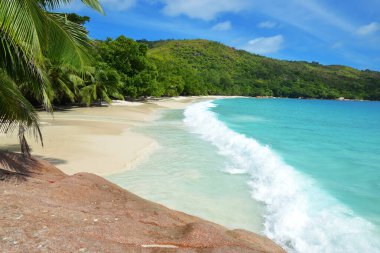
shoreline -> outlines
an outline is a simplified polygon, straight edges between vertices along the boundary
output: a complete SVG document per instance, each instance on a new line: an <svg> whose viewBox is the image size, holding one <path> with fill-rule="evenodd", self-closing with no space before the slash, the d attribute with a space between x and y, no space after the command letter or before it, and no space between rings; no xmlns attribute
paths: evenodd
<svg viewBox="0 0 380 253"><path fill-rule="evenodd" d="M283 249L268 238L242 229L230 229L188 214L176 211L150 201L143 199L108 181L104 177L131 169L160 147L154 139L134 131L135 128L149 124L160 117L160 111L167 109L182 109L194 102L223 98L224 97L209 97L173 98L136 104L118 102L110 107L74 108L56 112L53 119L48 113L40 113L45 147L29 140L32 148L32 158L21 158L20 154L12 153L19 149L16 136L0 136L0 150L8 150L12 152L0 151L0 163L5 169L0 171L0 195L4 200L0 205L3 215L0 219L1 226L0 233L0 248L11 251L21 251L34 249L63 250L86 252L111 250L115 251L143 250L143 252L155 252L166 248L173 252L257 252L284 253Z"/></svg>
<svg viewBox="0 0 380 253"><path fill-rule="evenodd" d="M152 138L132 130L137 127L149 124L160 117L160 110L167 109L182 109L195 101L199 101L223 98L219 96L207 96L205 97L183 97L167 98L142 102L115 101L110 106L98 107L75 107L56 111L51 115L45 112L40 112L41 128L43 136L44 146L29 137L28 140L32 150L32 155L45 160L60 168L65 173L71 175L82 172L92 173L103 177L119 173L132 169L151 155L156 150L160 148L158 143ZM0 149L16 152L19 150L17 136L15 134L8 136L0 136Z"/></svg>
<svg viewBox="0 0 380 253"><path fill-rule="evenodd" d="M226 98L246 98L241 96L182 96L157 99L140 102L135 102L115 100L111 105L98 107L81 107L61 108L52 115L46 112L39 112L44 143L44 147L29 136L28 141L31 147L33 156L44 159L56 166L69 175L81 172L89 172L105 177L132 169L138 164L144 161L159 148L159 144L151 137L133 130L138 127L149 124L160 117L160 110L168 110L183 109L193 102ZM0 149L15 152L20 151L17 137L15 133L11 135L0 135ZM255 98L259 99L271 99L269 98Z"/></svg>

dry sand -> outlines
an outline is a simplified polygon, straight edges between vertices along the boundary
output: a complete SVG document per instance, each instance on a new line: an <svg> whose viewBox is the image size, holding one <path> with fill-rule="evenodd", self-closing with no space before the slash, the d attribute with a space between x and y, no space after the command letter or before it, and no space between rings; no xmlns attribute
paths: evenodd
<svg viewBox="0 0 380 253"><path fill-rule="evenodd" d="M136 127L147 124L158 117L160 109L182 109L194 101L205 99L211 99L216 97L178 97L146 102L147 103L115 101L112 106L85 108L75 108L59 111L55 111L53 116L45 112L40 113L44 144L44 148L32 138L28 138L34 156L41 158L57 166L67 174L72 175L79 172L88 172L103 176L121 172L132 168L138 163L147 158L159 146L155 140L133 131ZM0 150L18 151L19 147L16 134L8 136L0 136Z"/></svg>

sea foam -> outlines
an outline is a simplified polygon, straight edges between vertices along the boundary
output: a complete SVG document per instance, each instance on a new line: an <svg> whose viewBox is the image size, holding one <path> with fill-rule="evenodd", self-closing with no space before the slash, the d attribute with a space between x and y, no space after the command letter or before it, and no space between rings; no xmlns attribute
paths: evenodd
<svg viewBox="0 0 380 253"><path fill-rule="evenodd" d="M380 235L373 224L355 214L347 207L332 197L322 189L310 178L285 163L273 150L253 139L229 129L210 109L216 105L211 102L201 102L189 106L184 112L184 121L190 130L216 146L221 154L229 158L230 164L226 166L226 172L233 174L242 173L249 174L251 179L248 183L253 198L264 203L266 207L266 211L263 215L265 219L263 234L280 244L289 252L312 253L322 252L329 253L380 252Z"/></svg>

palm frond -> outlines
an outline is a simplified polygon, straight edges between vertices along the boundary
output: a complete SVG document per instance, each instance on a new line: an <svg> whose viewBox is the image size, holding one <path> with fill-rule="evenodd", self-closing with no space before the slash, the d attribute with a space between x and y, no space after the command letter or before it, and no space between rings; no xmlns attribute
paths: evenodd
<svg viewBox="0 0 380 253"><path fill-rule="evenodd" d="M24 83L33 84L29 89L28 93L35 95L39 101L43 102L47 109L51 109L49 90L49 80L44 71L45 64L44 55L54 60L70 64L77 68L81 68L89 63L88 50L90 47L87 35L83 27L67 20L65 17L47 12L45 9L41 8L37 1L29 0L17 0L13 1L0 1L0 56L3 61L0 61L0 66L7 70L8 74ZM27 81L20 80L23 76L27 77Z"/></svg>
<svg viewBox="0 0 380 253"><path fill-rule="evenodd" d="M58 82L57 82L59 86L60 92L67 96L71 102L74 102L75 98L75 94L74 93L70 88L67 83L60 79L58 79Z"/></svg>
<svg viewBox="0 0 380 253"><path fill-rule="evenodd" d="M97 0L82 0L82 2L86 5L99 12L103 14L104 14L104 11L99 1Z"/></svg>
<svg viewBox="0 0 380 253"><path fill-rule="evenodd" d="M91 46L85 29L80 25L70 21L61 15L49 13L45 13L45 17L44 22L46 26L44 37L45 41L47 42L43 50L45 56L54 61L58 61L65 64L68 64L76 68L82 68L85 66L90 64L89 52L88 51Z"/></svg>
<svg viewBox="0 0 380 253"><path fill-rule="evenodd" d="M36 7L28 1L0 1L0 37L1 41L0 48L0 53L3 57L4 61L0 62L10 73L14 69L19 69L20 65L20 61L25 66L36 71L43 65L43 58L38 30L43 27L41 23L39 26L35 25L37 20L32 6Z"/></svg>
<svg viewBox="0 0 380 253"><path fill-rule="evenodd" d="M25 138L25 132L30 128L42 143L42 138L38 122L38 116L35 110L28 100L21 93L19 87L43 103L47 109L51 108L52 90L48 75L45 71L45 56L61 63L66 63L80 69L89 63L88 51L90 47L86 31L79 25L69 21L63 16L47 11L71 2L71 0L0 0L0 132L8 132L18 129L19 136L22 152L26 154L30 151ZM98 0L82 0L83 3L99 11L103 12Z"/></svg>
<svg viewBox="0 0 380 253"><path fill-rule="evenodd" d="M87 104L85 105L90 106L92 102L96 99L97 99L97 86L96 84L92 84L84 87L80 90L80 95L82 103Z"/></svg>
<svg viewBox="0 0 380 253"><path fill-rule="evenodd" d="M39 3L43 6L48 9L55 9L61 7L70 3L74 1L72 0L38 0ZM104 11L100 4L98 0L82 0L82 3L101 13L104 13Z"/></svg>
<svg viewBox="0 0 380 253"><path fill-rule="evenodd" d="M31 130L32 134L43 143L41 132L39 126L39 118L37 113L34 108L30 103L22 94L16 85L10 77L4 71L0 71L0 132L5 133L11 132L15 130L18 130L22 153L28 156L30 151L25 137L25 133L27 129Z"/></svg>
<svg viewBox="0 0 380 253"><path fill-rule="evenodd" d="M106 90L102 90L101 93L101 99L108 103L108 104L112 103L112 100L109 96L109 95Z"/></svg>

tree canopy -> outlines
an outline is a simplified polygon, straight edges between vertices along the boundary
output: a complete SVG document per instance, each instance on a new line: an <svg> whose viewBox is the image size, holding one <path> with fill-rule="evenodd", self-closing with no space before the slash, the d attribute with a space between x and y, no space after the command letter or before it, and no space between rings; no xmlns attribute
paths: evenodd
<svg viewBox="0 0 380 253"><path fill-rule="evenodd" d="M215 42L204 40L167 40L169 41L143 42L150 46L148 53L149 57L156 65L159 72L159 79L165 83L158 82L165 88L166 79L177 78L183 78L185 90L176 94L187 95L231 95L287 97L296 98L300 97L311 98L334 99L340 97L355 99L380 100L380 73L375 71L362 71L344 66L324 66L315 62L289 61L278 60L252 54L242 50L238 50Z"/></svg>

